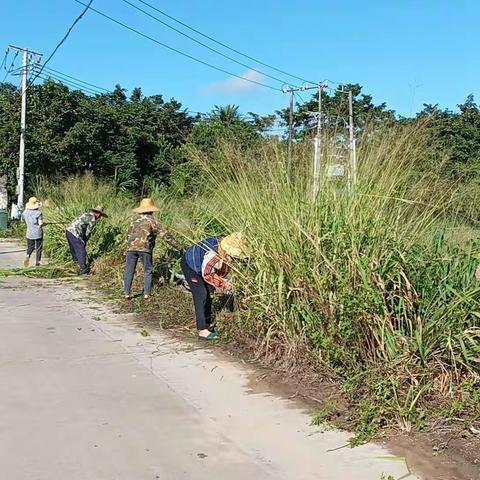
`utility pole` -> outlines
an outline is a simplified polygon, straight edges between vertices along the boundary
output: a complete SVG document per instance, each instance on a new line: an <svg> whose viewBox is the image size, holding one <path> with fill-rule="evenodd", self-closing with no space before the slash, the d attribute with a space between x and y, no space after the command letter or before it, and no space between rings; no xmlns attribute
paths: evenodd
<svg viewBox="0 0 480 480"><path fill-rule="evenodd" d="M290 93L289 112L289 117L288 140L288 145L287 176L290 182L292 178L292 159L293 137L293 128L294 106L294 96L295 92L302 91L310 90L318 87L309 87L305 85L299 87L293 87L287 86L282 89L282 93Z"/></svg>
<svg viewBox="0 0 480 480"><path fill-rule="evenodd" d="M291 87L287 86L282 89L283 93L290 93L289 110L289 117L288 140L287 167L287 177L290 182L292 178L292 155L293 133L293 127L294 105L294 93L305 89L303 86L298 88L296 87Z"/></svg>
<svg viewBox="0 0 480 480"><path fill-rule="evenodd" d="M349 110L349 133L350 155L350 166L351 170L350 175L350 187L353 191L356 181L356 144L354 135L353 112L353 97L352 90L349 90L348 94Z"/></svg>
<svg viewBox="0 0 480 480"><path fill-rule="evenodd" d="M294 104L294 91L292 88L290 91L289 114L289 121L288 144L288 165L287 167L288 177L291 182L292 172L292 153L293 131L293 126Z"/></svg>
<svg viewBox="0 0 480 480"><path fill-rule="evenodd" d="M321 168L322 148L322 131L323 127L322 106L322 95L325 84L323 83L319 83L318 88L318 102L317 125L317 131L316 135L314 139L314 153L313 174L312 197L312 201L315 202L320 188L320 172Z"/></svg>
<svg viewBox="0 0 480 480"><path fill-rule="evenodd" d="M19 211L23 210L24 204L24 187L25 153L26 114L27 110L27 78L29 61L30 61L34 55L41 59L42 54L23 48L10 45L9 48L23 53L22 70L22 74L21 115L20 148L19 146L19 166L17 176L17 206Z"/></svg>

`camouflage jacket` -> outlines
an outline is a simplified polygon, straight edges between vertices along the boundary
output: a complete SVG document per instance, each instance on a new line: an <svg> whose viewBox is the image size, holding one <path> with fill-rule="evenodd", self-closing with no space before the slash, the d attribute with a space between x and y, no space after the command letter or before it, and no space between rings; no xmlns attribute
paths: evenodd
<svg viewBox="0 0 480 480"><path fill-rule="evenodd" d="M163 224L158 221L151 215L141 215L130 223L127 236L126 251L152 252L154 248L157 235L176 249L181 250L181 246L171 235Z"/></svg>
<svg viewBox="0 0 480 480"><path fill-rule="evenodd" d="M88 212L83 214L77 218L68 226L66 230L73 234L73 235L81 240L86 243L93 232L95 228L97 220L93 212Z"/></svg>

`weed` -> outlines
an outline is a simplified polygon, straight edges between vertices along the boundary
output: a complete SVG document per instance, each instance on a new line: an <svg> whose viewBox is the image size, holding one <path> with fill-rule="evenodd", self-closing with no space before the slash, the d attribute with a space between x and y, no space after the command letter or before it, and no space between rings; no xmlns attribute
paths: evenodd
<svg viewBox="0 0 480 480"><path fill-rule="evenodd" d="M394 476L383 473L382 472L380 479L381 480L396 480L396 478Z"/></svg>
<svg viewBox="0 0 480 480"><path fill-rule="evenodd" d="M321 406L316 410L312 423L317 426L323 425L326 421L330 420L337 410L337 403L333 400L328 400L323 402Z"/></svg>

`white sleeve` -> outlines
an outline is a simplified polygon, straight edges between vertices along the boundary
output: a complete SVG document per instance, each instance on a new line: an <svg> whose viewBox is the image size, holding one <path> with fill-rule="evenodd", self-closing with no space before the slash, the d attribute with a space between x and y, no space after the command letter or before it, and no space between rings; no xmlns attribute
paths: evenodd
<svg viewBox="0 0 480 480"><path fill-rule="evenodd" d="M206 276L205 275L205 270L208 264L216 254L216 253L212 251L208 251L205 255L203 260L201 269L202 277ZM215 265L214 269L219 270L221 267L221 261L218 261Z"/></svg>

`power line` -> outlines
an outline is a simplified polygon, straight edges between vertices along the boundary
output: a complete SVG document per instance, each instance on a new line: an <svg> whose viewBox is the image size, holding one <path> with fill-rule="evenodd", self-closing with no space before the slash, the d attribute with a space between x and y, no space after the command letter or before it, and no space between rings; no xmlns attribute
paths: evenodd
<svg viewBox="0 0 480 480"><path fill-rule="evenodd" d="M40 70L37 74L33 79L31 83L33 83L49 62L66 40L75 26L81 19L90 7L93 1L94 0L90 0L88 4L86 5L84 9L77 17L69 28L64 36L57 45L53 51L47 59L43 64Z"/></svg>
<svg viewBox="0 0 480 480"><path fill-rule="evenodd" d="M48 72L41 73L37 71L33 73L37 74L35 78L39 78L43 80L53 79L60 83L64 84L67 86L72 87L76 89L81 90L87 93L99 95L104 93L100 91L80 84L74 81L65 79L60 77L59 75Z"/></svg>
<svg viewBox="0 0 480 480"><path fill-rule="evenodd" d="M96 91L91 90L86 87L83 87L73 83L50 75L44 74L42 74L36 77L45 81L52 80L59 84L66 86L73 90L77 90L81 91L86 94L93 95L100 95L100 93Z"/></svg>
<svg viewBox="0 0 480 480"><path fill-rule="evenodd" d="M298 97L298 98L303 104L307 103L301 95L296 91L293 91L294 95Z"/></svg>
<svg viewBox="0 0 480 480"><path fill-rule="evenodd" d="M9 68L8 69L2 81L2 83L4 83L6 79L11 72L19 53L17 50L12 61Z"/></svg>
<svg viewBox="0 0 480 480"><path fill-rule="evenodd" d="M271 69L288 76L294 78L303 82L312 83L317 83L303 78L280 69L261 61L238 50L226 44L221 42L210 36L202 32L179 20L154 6L147 2L143 0L137 0L141 3L147 6L153 10L168 18L203 37L235 53L264 66Z"/></svg>
<svg viewBox="0 0 480 480"><path fill-rule="evenodd" d="M141 8L132 3L128 0L120 0L127 4L163 25L170 29L191 40L209 50L223 57L248 69L255 72L284 84L289 83L285 80L266 73L255 68L250 65L243 63L232 57L212 47L187 34L165 22Z"/></svg>
<svg viewBox="0 0 480 480"><path fill-rule="evenodd" d="M1 64L0 65L0 71L5 66L9 51L9 49L8 47L5 51L5 54Z"/></svg>
<svg viewBox="0 0 480 480"><path fill-rule="evenodd" d="M49 74L42 74L37 78L39 78L45 81L50 80L54 80L55 82L66 86L73 90L79 90L87 94L94 95L101 95L102 93L74 83L70 81L53 76Z"/></svg>
<svg viewBox="0 0 480 480"><path fill-rule="evenodd" d="M135 29L92 7L89 7L90 10L125 28L161 46L179 54L196 62L231 76L235 77L244 81L259 85L276 91L281 91L279 88L235 74L229 71L206 62L164 43L163 43L156 39ZM79 0L73 0L76 2L85 6L87 5Z"/></svg>
<svg viewBox="0 0 480 480"><path fill-rule="evenodd" d="M91 87L109 94L110 90L104 88L88 82L84 81L72 76L51 68L47 67L44 69L48 72L52 72L57 75L65 77L79 83L84 84L87 86Z"/></svg>

